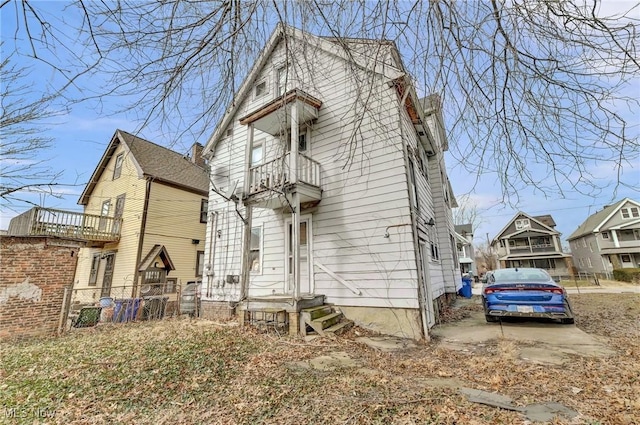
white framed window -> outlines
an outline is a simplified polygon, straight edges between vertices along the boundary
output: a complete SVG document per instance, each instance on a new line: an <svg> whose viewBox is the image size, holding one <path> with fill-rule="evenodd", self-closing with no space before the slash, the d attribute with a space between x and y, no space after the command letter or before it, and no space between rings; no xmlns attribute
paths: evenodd
<svg viewBox="0 0 640 425"><path fill-rule="evenodd" d="M249 252L249 264L251 273L256 274L260 274L262 269L261 264L262 266L262 226L251 227L250 249Z"/></svg>
<svg viewBox="0 0 640 425"><path fill-rule="evenodd" d="M583 248L584 246L586 249L587 245L587 242L585 238L583 238L582 241Z"/></svg>
<svg viewBox="0 0 640 425"><path fill-rule="evenodd" d="M631 261L631 256L627 254L623 254L620 256L622 264L623 263L630 263Z"/></svg>
<svg viewBox="0 0 640 425"><path fill-rule="evenodd" d="M517 219L515 222L515 226L516 230L520 230L531 227L530 226L530 220L528 219Z"/></svg>
<svg viewBox="0 0 640 425"><path fill-rule="evenodd" d="M636 218L640 217L640 209L637 207L628 207L626 208L622 208L621 210L621 214L623 219Z"/></svg>
<svg viewBox="0 0 640 425"><path fill-rule="evenodd" d="M592 268L592 265L591 258L587 258L587 266L590 268Z"/></svg>
<svg viewBox="0 0 640 425"><path fill-rule="evenodd" d="M276 68L275 77L275 97L280 96L286 93L289 77L288 72L288 68L287 64L283 64Z"/></svg>
<svg viewBox="0 0 640 425"><path fill-rule="evenodd" d="M88 284L90 286L96 286L99 267L100 262L101 258L101 254L99 253L95 253L97 254L93 254L92 259L89 279Z"/></svg>
<svg viewBox="0 0 640 425"><path fill-rule="evenodd" d="M197 251L196 260L196 275L197 277L201 277L203 276L204 262L204 251Z"/></svg>
<svg viewBox="0 0 640 425"><path fill-rule="evenodd" d="M413 160L409 158L408 162L409 168L409 179L410 189L412 192L412 205L414 209L419 210L419 200L417 186L416 187L415 170ZM432 251L433 253L433 248Z"/></svg>
<svg viewBox="0 0 640 425"><path fill-rule="evenodd" d="M122 168L124 159L124 153L120 153L116 158L112 180L118 179L121 175Z"/></svg>
<svg viewBox="0 0 640 425"><path fill-rule="evenodd" d="M591 242L589 242L589 248L590 252L593 252L593 243Z"/></svg>
<svg viewBox="0 0 640 425"><path fill-rule="evenodd" d="M268 92L268 86L267 81L268 80L264 79L257 82L254 87L254 99L257 99L267 94Z"/></svg>
<svg viewBox="0 0 640 425"><path fill-rule="evenodd" d="M581 257L579 260L579 263L580 267L584 267L584 261Z"/></svg>
<svg viewBox="0 0 640 425"><path fill-rule="evenodd" d="M601 233L602 239L609 239L609 232L603 232Z"/></svg>
<svg viewBox="0 0 640 425"><path fill-rule="evenodd" d="M431 256L431 260L434 261L438 261L440 260L439 255L439 251L437 243L436 243L432 241L430 242Z"/></svg>
<svg viewBox="0 0 640 425"><path fill-rule="evenodd" d="M264 140L260 140L262 141L255 142L252 148L251 157L251 166L255 166L259 165L263 163L264 155Z"/></svg>

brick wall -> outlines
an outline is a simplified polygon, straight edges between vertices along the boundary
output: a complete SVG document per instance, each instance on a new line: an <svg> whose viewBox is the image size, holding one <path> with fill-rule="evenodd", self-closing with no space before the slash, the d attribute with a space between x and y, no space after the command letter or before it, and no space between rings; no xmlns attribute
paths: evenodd
<svg viewBox="0 0 640 425"><path fill-rule="evenodd" d="M2 235L0 239L0 340L56 334L64 295L64 287L72 285L81 242L49 237L19 237Z"/></svg>

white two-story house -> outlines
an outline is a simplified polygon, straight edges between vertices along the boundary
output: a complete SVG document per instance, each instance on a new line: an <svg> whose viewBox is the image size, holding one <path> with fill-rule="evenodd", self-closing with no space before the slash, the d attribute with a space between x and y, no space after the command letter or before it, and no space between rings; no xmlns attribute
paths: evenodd
<svg viewBox="0 0 640 425"><path fill-rule="evenodd" d="M289 329L290 334L304 332L304 309L327 304L358 325L385 333L419 339L428 336L428 329L436 323L439 307L455 295L461 283L451 211L455 203L442 156L448 145L437 95L419 99L394 44L388 41L341 40L319 37L279 24L203 150L212 170L205 252L202 310L204 316L235 311L245 320L254 320L257 313L283 312Z"/></svg>

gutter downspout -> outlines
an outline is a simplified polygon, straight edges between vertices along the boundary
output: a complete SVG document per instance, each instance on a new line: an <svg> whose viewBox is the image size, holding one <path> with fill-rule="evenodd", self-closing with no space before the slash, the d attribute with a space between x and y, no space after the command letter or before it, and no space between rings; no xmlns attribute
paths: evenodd
<svg viewBox="0 0 640 425"><path fill-rule="evenodd" d="M139 275L138 268L141 260L144 238L144 236L146 229L147 212L148 210L151 186L152 182L150 178L147 178L146 184L145 197L141 221L137 252L135 264L134 277L134 284L133 282L131 297L135 298L137 294L137 289L139 281Z"/></svg>

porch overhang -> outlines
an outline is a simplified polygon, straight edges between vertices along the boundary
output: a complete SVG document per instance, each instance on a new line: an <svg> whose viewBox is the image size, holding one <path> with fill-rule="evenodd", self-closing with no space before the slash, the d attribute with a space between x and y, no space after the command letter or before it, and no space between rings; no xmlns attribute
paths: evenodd
<svg viewBox="0 0 640 425"><path fill-rule="evenodd" d="M507 260L530 259L544 259L559 258L563 258L570 257L570 255L561 253L547 254L538 254L532 253L530 254L513 254L509 255L499 258L499 260Z"/></svg>
<svg viewBox="0 0 640 425"><path fill-rule="evenodd" d="M160 257L163 263L164 268L168 271L175 270L175 267L164 245L156 244L148 253L145 257L141 262L138 268L138 272L143 272L153 266L153 263L156 258Z"/></svg>
<svg viewBox="0 0 640 425"><path fill-rule="evenodd" d="M320 100L299 89L294 89L253 111L238 120L243 125L253 124L254 128L271 135L278 136L291 127L291 110L294 105L298 103L299 109L299 120L300 124L312 121L318 117L318 111L322 104Z"/></svg>
<svg viewBox="0 0 640 425"><path fill-rule="evenodd" d="M631 247L609 248L605 248L601 249L601 254L625 254L640 253L640 246L636 247Z"/></svg>

